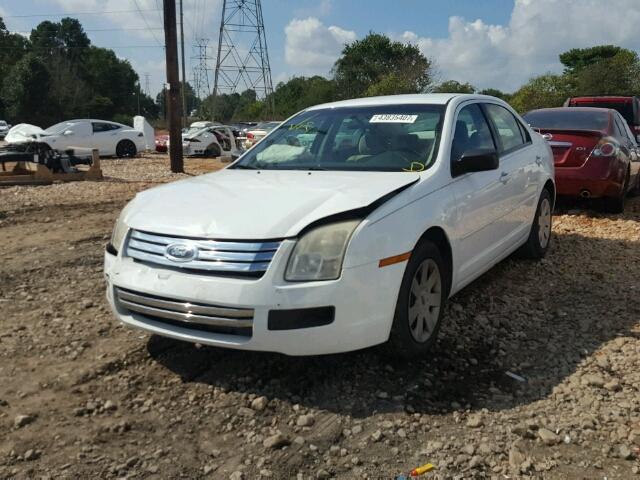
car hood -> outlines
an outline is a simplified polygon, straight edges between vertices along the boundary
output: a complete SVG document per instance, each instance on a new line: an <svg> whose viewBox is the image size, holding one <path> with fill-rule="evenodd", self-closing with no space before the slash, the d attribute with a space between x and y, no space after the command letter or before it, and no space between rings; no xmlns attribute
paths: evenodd
<svg viewBox="0 0 640 480"><path fill-rule="evenodd" d="M22 124L18 124L9 129L5 138L5 141L9 143L21 143L38 139L45 133L43 129L34 125L23 123Z"/></svg>
<svg viewBox="0 0 640 480"><path fill-rule="evenodd" d="M247 170L226 169L218 172L168 184L139 193L126 209L124 220L129 227L149 232L180 236L243 240L254 239L276 239L296 236L302 229L315 221L335 214L366 207L388 194L418 181L419 174L407 172L350 172Z"/></svg>

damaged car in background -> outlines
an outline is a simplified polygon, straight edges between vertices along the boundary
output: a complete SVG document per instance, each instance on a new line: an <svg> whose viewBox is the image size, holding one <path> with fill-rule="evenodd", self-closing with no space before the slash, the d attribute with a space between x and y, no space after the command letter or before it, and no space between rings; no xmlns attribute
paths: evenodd
<svg viewBox="0 0 640 480"><path fill-rule="evenodd" d="M235 159L239 157L244 151L240 136L240 132L229 126L217 124L211 124L201 127L195 126L194 122L187 132L182 134L183 142L183 154L187 156L228 157ZM165 146L169 147L169 141L167 141Z"/></svg>
<svg viewBox="0 0 640 480"><path fill-rule="evenodd" d="M349 351L381 344L398 356L413 357L427 354L439 331L448 298L513 252L540 260L550 246L552 214L555 197L553 156L547 143L504 101L483 95L426 94L365 98L311 107L292 117L227 168L214 173L157 187L138 194L122 211L104 255L107 296L112 311L124 324L176 339L227 348L280 352L291 355L314 355Z"/></svg>
<svg viewBox="0 0 640 480"><path fill-rule="evenodd" d="M77 119L58 123L44 130L39 127L28 124L18 124L11 128L4 139L11 144L30 142L34 141L48 146L52 150L62 151L73 150L77 156L90 155L92 149L98 149L101 156L134 157L137 153L145 151L146 145L145 136L143 132L123 124L109 121L89 119Z"/></svg>

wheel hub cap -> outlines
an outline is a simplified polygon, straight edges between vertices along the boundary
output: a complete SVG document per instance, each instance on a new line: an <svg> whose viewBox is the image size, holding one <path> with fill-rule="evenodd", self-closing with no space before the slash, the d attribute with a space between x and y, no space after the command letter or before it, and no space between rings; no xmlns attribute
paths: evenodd
<svg viewBox="0 0 640 480"><path fill-rule="evenodd" d="M539 243L542 248L546 248L549 242L551 233L551 210L550 203L548 199L544 198L540 205L540 210L538 218L538 231Z"/></svg>
<svg viewBox="0 0 640 480"><path fill-rule="evenodd" d="M409 297L408 316L409 327L413 338L418 342L422 343L428 340L432 335L438 321L441 305L442 280L438 265L431 259L426 259L418 268L415 273L413 278Z"/></svg>

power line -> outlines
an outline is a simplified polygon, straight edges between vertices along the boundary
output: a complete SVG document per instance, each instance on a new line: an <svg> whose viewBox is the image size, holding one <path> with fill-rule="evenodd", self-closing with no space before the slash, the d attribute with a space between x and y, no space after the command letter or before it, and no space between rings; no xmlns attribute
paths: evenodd
<svg viewBox="0 0 640 480"><path fill-rule="evenodd" d="M50 17L59 16L64 17L72 15L74 16L81 15L99 15L108 14L127 13L146 12L159 11L156 9L138 9L136 10L123 10L101 11L76 12L56 13L39 14L17 15L3 15L3 18L21 18L44 17Z"/></svg>
<svg viewBox="0 0 640 480"><path fill-rule="evenodd" d="M29 46L26 50L50 50L54 49L65 50L88 50L92 48L112 49L133 48L160 48L165 49L164 45L130 45L108 46L102 46L92 45L87 47L79 46L51 46L41 47ZM0 50L15 50L15 47L4 47L0 46Z"/></svg>
<svg viewBox="0 0 640 480"><path fill-rule="evenodd" d="M163 45L162 44L158 39L155 34L155 32L151 28L139 5L137 0L133 0L134 3L137 9L145 24L148 28L154 39L159 45Z"/></svg>
<svg viewBox="0 0 640 480"><path fill-rule="evenodd" d="M133 31L150 30L146 27L142 27L138 28L116 28L94 29L83 29L84 32L112 32L129 31ZM33 30L25 31L20 31L14 30L16 31L8 31L8 33L13 34L30 34ZM155 27L151 30L163 30L163 27ZM51 28L50 31L56 31L56 28ZM42 28L39 30L43 30Z"/></svg>

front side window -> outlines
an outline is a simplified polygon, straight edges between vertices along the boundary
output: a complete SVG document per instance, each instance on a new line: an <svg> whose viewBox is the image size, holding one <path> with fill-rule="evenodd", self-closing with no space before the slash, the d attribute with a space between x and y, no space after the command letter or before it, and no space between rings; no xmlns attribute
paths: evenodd
<svg viewBox="0 0 640 480"><path fill-rule="evenodd" d="M523 136L522 130L513 114L503 107L495 104L486 104L487 113L493 122L497 130L498 136L502 145L502 151L510 151L519 147L525 143Z"/></svg>
<svg viewBox="0 0 640 480"><path fill-rule="evenodd" d="M460 159L464 153L476 150L496 150L489 126L478 104L471 104L461 109L459 113L455 126L454 137L452 145L451 160L456 161Z"/></svg>
<svg viewBox="0 0 640 480"><path fill-rule="evenodd" d="M348 107L305 111L280 126L269 136L255 146L230 168L305 170L388 171L421 171L431 167L437 155L445 107L441 105L386 105L374 107Z"/></svg>

